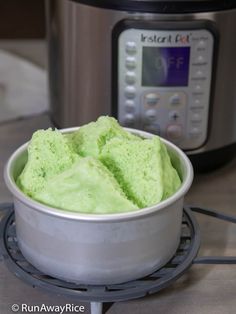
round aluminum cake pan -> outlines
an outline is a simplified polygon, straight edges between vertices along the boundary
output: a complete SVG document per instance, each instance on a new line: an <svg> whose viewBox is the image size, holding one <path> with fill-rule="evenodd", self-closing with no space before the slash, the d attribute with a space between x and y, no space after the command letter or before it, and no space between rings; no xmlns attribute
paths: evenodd
<svg viewBox="0 0 236 314"><path fill-rule="evenodd" d="M23 145L14 152L6 165L4 174L6 185L13 195L15 211L17 237L21 251L27 260L44 273L67 281L86 284L115 284L135 279L146 275L159 268L169 261L174 254L179 244L182 218L184 197L191 185L193 178L192 166L187 156L177 147L168 141L162 139L170 154L173 165L177 170L182 180L182 185L174 195L156 205L132 212L109 214L84 214L66 211L50 207L35 201L24 194L16 184L16 179L21 172L27 160L27 143ZM133 129L126 129L129 131L144 138L151 138L153 134ZM79 128L61 129L62 133L72 133Z"/></svg>

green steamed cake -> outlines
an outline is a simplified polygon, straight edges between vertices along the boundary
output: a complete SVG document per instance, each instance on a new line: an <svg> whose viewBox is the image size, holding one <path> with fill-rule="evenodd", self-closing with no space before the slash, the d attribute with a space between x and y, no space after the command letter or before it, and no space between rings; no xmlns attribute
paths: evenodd
<svg viewBox="0 0 236 314"><path fill-rule="evenodd" d="M29 196L34 197L35 194L43 188L48 179L62 172L70 167L79 156L72 151L63 135L57 130L47 129L49 130L40 130L34 133L30 142L28 146L28 160L25 167L22 172L18 178L17 183L20 188L23 192Z"/></svg>
<svg viewBox="0 0 236 314"><path fill-rule="evenodd" d="M159 202L162 198L163 194L163 188L162 179L163 173L161 155L161 146L159 138L155 137L153 140L146 139L139 142L115 138L109 141L104 147L100 155L100 159L114 175L129 199L133 200L140 208L146 207Z"/></svg>
<svg viewBox="0 0 236 314"><path fill-rule="evenodd" d="M65 210L86 213L102 214L132 211L156 204L172 195L181 185L180 179L172 164L166 148L157 135L149 139L143 139L128 132L120 126L114 118L108 117L100 117L96 122L92 122L82 127L78 131L64 135L56 130L48 129L35 132L28 146L28 160L17 181L19 188L26 194L36 200L47 205Z"/></svg>
<svg viewBox="0 0 236 314"><path fill-rule="evenodd" d="M48 180L42 190L35 194L35 199L40 202L58 208L82 213L99 214L105 214L121 212L133 211L139 208L129 200L128 200L111 172L99 161L91 157L86 157L80 159L69 169Z"/></svg>
<svg viewBox="0 0 236 314"><path fill-rule="evenodd" d="M124 139L141 140L139 137L132 134L123 129L114 118L106 116L101 116L96 122L92 122L88 124L83 126L77 131L73 134L69 136L75 151L82 156L92 156L97 158L106 142L115 137Z"/></svg>
<svg viewBox="0 0 236 314"><path fill-rule="evenodd" d="M129 199L130 199L141 208L147 207L158 203L162 200L171 195L178 189L181 183L178 174L171 164L165 145L161 143L159 137L155 136L151 139L143 139L141 142L133 141L126 139L114 138L107 142L100 155L100 159L114 175Z"/></svg>

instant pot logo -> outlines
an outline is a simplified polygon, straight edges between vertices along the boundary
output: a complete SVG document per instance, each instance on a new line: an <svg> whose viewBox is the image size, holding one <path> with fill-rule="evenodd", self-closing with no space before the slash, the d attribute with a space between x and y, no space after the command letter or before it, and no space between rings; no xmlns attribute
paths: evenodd
<svg viewBox="0 0 236 314"><path fill-rule="evenodd" d="M188 44L190 41L191 33L186 35L178 34L175 36L175 42L177 43L181 42L180 43L184 44Z"/></svg>
<svg viewBox="0 0 236 314"><path fill-rule="evenodd" d="M175 35L171 34L170 34L166 36L158 36L157 34L149 35L149 36L142 33L141 34L141 42L146 43L177 43L188 44L190 41L191 33L187 34L188 35L179 33Z"/></svg>

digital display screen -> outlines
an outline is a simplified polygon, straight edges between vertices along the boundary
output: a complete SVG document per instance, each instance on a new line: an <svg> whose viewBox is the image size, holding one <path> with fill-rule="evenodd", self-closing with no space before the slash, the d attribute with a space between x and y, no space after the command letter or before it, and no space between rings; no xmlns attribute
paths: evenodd
<svg viewBox="0 0 236 314"><path fill-rule="evenodd" d="M189 69L190 47L143 47L142 68L142 85L145 86L186 86L188 85Z"/></svg>

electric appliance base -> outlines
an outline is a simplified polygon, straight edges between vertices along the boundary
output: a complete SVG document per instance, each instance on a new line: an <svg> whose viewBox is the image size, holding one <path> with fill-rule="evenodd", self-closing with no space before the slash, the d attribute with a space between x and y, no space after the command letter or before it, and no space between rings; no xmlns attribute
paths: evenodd
<svg viewBox="0 0 236 314"><path fill-rule="evenodd" d="M225 165L231 161L236 157L236 143L229 145L222 148L209 151L199 154L188 155L188 156L192 163L194 170L196 173L200 173L209 172L217 169Z"/></svg>

